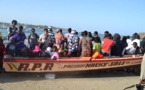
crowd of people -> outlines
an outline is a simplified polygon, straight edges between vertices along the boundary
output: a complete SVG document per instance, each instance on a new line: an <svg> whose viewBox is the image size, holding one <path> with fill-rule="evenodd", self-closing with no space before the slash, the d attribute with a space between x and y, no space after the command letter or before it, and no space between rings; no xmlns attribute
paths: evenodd
<svg viewBox="0 0 145 90"><path fill-rule="evenodd" d="M104 56L108 57L115 56L119 56L121 57L126 54L132 55L135 54L143 54L145 51L145 38L142 39L142 42L140 42L140 36L136 33L133 34L131 38L128 36L121 37L117 32L113 35L108 31L104 31L104 37L101 39L99 36L97 31L96 30L92 36L92 33L85 30L81 32L81 36L79 36L77 31L70 28L68 28L68 33L64 34L63 35L62 29L58 29L56 30L56 34L53 33L53 29L51 28L45 28L43 33L39 36L36 32L34 28L31 29L31 31L30 35L26 37L26 36L23 30L23 26L16 27L18 21L14 20L12 22L12 26L8 28L8 37L9 43L5 46L3 43L2 37L0 37L0 68L2 68L2 61L5 54L10 55L15 57L16 56L42 56L44 55L51 58L52 60L56 60L60 58L61 57L86 57L101 58ZM30 47L28 47L25 43L25 39L28 39L28 43ZM101 57L98 56L101 55Z"/></svg>

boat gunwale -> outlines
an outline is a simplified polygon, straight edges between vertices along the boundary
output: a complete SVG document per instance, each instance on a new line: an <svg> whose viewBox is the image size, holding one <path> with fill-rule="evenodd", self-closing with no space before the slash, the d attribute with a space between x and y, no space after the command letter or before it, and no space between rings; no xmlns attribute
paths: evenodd
<svg viewBox="0 0 145 90"><path fill-rule="evenodd" d="M43 58L43 59L30 58L24 59L20 58L22 59L4 59L4 62L43 62L41 63L48 62L55 62L53 63L57 62L55 63L63 62L67 62L65 63L72 62L103 62L118 61L127 61L134 60L138 60L142 59L142 56L138 56L140 57L123 57L119 58L121 57L117 58L105 58L101 59L103 58L99 59L95 59L89 60L92 58L90 57L91 58L87 57L89 59L80 60L78 59L77 61L77 57L75 60L75 57L73 57L66 59L68 58L62 59L64 58L57 60L53 60L47 59L47 60Z"/></svg>

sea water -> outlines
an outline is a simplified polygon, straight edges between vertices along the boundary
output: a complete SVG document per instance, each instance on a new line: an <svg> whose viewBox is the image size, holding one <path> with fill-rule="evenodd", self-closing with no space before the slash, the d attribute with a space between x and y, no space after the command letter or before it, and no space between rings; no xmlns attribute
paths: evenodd
<svg viewBox="0 0 145 90"><path fill-rule="evenodd" d="M0 33L1 32L3 37L7 37L8 35L8 30L6 29L0 29ZM26 36L30 35L31 31L31 28L28 28L23 30L25 32ZM39 35L43 34L44 29L34 29L36 30L35 33L37 33ZM67 30L63 30L64 35L66 32L67 34ZM53 30L54 34L56 33L56 30ZM79 33L79 35L80 35L80 34Z"/></svg>
<svg viewBox="0 0 145 90"><path fill-rule="evenodd" d="M7 37L8 35L8 30L6 29L0 29L0 33L1 32L3 37ZM26 36L30 35L31 31L30 33L31 29L28 28L23 30L25 32ZM36 31L35 32L39 35L43 33L43 29L36 29Z"/></svg>
<svg viewBox="0 0 145 90"><path fill-rule="evenodd" d="M3 37L7 37L8 35L8 30L6 29L1 29L0 27L0 32L1 32ZM26 36L29 36L31 32L31 28L28 28L23 30L25 32ZM36 29L36 31L35 32L39 35L43 34L44 29ZM66 30L62 30L63 34L65 34L69 31ZM103 38L103 34L99 34L100 38L102 39ZM53 31L55 35L56 31L56 30L54 29ZM79 37L81 34L81 32L78 32ZM93 35L93 32L92 33Z"/></svg>

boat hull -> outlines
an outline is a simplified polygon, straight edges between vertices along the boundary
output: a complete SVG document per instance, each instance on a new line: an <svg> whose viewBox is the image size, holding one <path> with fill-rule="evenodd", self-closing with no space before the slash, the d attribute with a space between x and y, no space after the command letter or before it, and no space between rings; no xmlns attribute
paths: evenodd
<svg viewBox="0 0 145 90"><path fill-rule="evenodd" d="M42 59L37 59L32 58L22 59L5 59L4 62L4 67L6 72L60 72L77 71L94 70L112 69L114 68L115 69L129 67L140 66L142 60L142 56L138 57L134 57L118 58L100 59L95 59L90 61L90 57L81 57L63 58L59 60L54 61L56 60Z"/></svg>

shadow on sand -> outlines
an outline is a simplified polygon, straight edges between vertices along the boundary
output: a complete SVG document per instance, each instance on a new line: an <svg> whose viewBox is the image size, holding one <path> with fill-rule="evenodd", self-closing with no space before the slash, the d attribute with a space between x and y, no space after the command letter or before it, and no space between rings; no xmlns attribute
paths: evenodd
<svg viewBox="0 0 145 90"><path fill-rule="evenodd" d="M63 79L70 78L68 79L80 78L78 79L85 78L110 78L114 77L114 78L118 77L116 78L122 77L126 77L137 76L134 73L130 72L120 71L113 70L109 71L93 71L77 72L67 72L55 73L56 75L55 79ZM4 83L17 82L25 81L30 80L36 81L43 80L49 80L45 78L45 74L49 74L47 73L11 73L3 72L1 73L0 74L0 83Z"/></svg>

